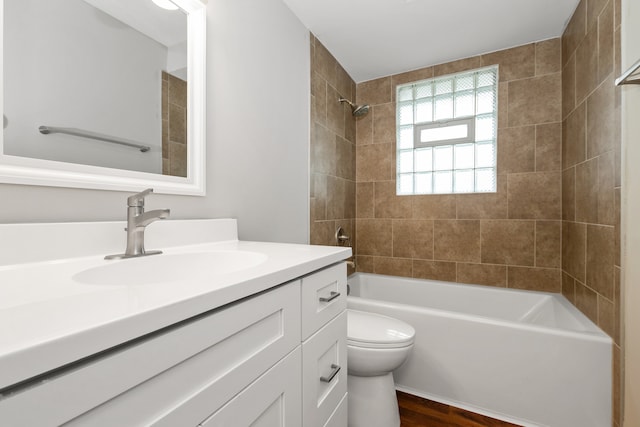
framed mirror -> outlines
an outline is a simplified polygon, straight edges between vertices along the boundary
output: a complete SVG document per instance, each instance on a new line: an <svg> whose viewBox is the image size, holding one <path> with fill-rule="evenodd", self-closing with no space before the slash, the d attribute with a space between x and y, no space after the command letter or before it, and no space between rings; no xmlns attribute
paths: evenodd
<svg viewBox="0 0 640 427"><path fill-rule="evenodd" d="M206 6L199 0L0 0L2 50L0 92L2 99L3 131L0 135L0 183L133 191L151 187L158 193L193 195L205 195L205 126Z"/></svg>

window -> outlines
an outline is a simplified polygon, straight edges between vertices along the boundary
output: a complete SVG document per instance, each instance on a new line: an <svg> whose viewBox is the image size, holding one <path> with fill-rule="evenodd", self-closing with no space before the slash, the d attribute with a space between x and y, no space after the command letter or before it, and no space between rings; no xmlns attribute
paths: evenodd
<svg viewBox="0 0 640 427"><path fill-rule="evenodd" d="M496 143L498 68L495 66L397 86L397 195L496 192Z"/></svg>

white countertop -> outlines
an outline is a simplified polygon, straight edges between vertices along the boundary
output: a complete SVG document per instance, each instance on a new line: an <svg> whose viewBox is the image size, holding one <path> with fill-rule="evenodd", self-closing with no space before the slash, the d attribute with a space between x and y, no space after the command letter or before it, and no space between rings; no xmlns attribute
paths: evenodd
<svg viewBox="0 0 640 427"><path fill-rule="evenodd" d="M263 254L266 258L260 264L244 269L227 273L188 274L178 279L174 277L159 283L119 285L113 284L90 284L79 281L77 273L93 268L136 260L105 261L103 255L42 261L0 266L0 390L11 385L175 323L286 282L347 258L351 255L351 248L227 240L217 242L153 248L163 250L165 254L152 257L193 252L220 251L245 251Z"/></svg>

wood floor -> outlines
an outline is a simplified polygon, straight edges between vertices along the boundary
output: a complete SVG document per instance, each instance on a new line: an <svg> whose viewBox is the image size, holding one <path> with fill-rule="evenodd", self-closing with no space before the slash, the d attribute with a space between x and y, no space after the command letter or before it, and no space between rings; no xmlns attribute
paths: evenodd
<svg viewBox="0 0 640 427"><path fill-rule="evenodd" d="M520 427L520 426L463 410L458 408L425 399L409 394L397 391L401 421L401 427Z"/></svg>

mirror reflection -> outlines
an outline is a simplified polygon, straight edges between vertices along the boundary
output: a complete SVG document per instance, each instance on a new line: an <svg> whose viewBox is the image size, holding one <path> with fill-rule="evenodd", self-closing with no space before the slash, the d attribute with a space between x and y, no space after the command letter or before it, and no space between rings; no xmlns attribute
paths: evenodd
<svg viewBox="0 0 640 427"><path fill-rule="evenodd" d="M187 15L169 1L149 0L4 0L4 154L32 158L187 177Z"/></svg>

